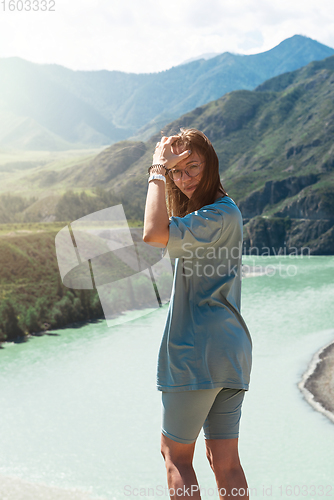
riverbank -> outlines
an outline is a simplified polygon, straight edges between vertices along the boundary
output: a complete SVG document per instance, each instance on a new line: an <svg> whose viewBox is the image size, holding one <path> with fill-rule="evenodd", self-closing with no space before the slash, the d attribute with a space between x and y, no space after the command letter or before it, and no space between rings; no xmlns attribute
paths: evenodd
<svg viewBox="0 0 334 500"><path fill-rule="evenodd" d="M301 381L298 386L306 400L312 407L326 416L334 423L334 346L334 342L331 342L315 353L307 370L304 374Z"/></svg>
<svg viewBox="0 0 334 500"><path fill-rule="evenodd" d="M5 500L83 500L103 500L102 497L91 496L90 492L81 491L77 489L66 489L48 486L43 484L34 483L15 477L8 477L0 474L0 499Z"/></svg>

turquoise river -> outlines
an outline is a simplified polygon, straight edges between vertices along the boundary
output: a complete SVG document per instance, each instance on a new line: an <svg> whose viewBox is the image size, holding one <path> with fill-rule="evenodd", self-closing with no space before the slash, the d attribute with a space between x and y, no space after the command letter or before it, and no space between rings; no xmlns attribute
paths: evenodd
<svg viewBox="0 0 334 500"><path fill-rule="evenodd" d="M103 321L34 338L22 344L6 344L0 351L0 472L1 476L59 488L59 492L82 492L92 498L115 500L139 498L167 498L164 463L160 453L160 394L155 388L157 356L168 304L137 319L110 328ZM242 259L245 265L270 267L268 274L255 274L244 278L242 284L242 313L253 338L253 365L250 389L245 398L240 430L240 456L251 490L251 498L334 498L334 424L305 401L297 386L315 351L334 340L334 257L317 256L307 257L277 256L248 258ZM205 456L202 431L196 445L195 464L203 499L218 498L213 475ZM47 495L35 493L35 500L48 500ZM17 498L24 499L24 493L18 488ZM7 496L2 492L1 500Z"/></svg>

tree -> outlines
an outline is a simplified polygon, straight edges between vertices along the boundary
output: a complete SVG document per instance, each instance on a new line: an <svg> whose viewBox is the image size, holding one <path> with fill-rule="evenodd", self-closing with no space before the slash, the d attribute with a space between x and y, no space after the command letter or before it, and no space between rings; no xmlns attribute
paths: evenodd
<svg viewBox="0 0 334 500"><path fill-rule="evenodd" d="M27 311L26 315L25 322L26 327L30 334L31 333L36 333L41 330L38 320L38 316L34 307L30 306Z"/></svg>
<svg viewBox="0 0 334 500"><path fill-rule="evenodd" d="M24 333L18 324L18 319L16 313L12 304L8 300L3 302L0 308L0 329L6 336L6 341L15 340L20 337L24 336Z"/></svg>

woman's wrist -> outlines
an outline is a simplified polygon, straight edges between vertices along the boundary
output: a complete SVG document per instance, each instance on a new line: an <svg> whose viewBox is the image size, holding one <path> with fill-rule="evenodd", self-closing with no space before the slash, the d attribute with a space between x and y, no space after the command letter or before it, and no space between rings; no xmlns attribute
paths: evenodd
<svg viewBox="0 0 334 500"><path fill-rule="evenodd" d="M151 174L158 174L166 176L168 172L168 169L162 164L153 164L148 168L148 172L151 176Z"/></svg>
<svg viewBox="0 0 334 500"><path fill-rule="evenodd" d="M149 178L148 179L148 183L149 183L154 180L160 180L164 182L165 185L166 183L166 177L164 175L160 174L150 174Z"/></svg>

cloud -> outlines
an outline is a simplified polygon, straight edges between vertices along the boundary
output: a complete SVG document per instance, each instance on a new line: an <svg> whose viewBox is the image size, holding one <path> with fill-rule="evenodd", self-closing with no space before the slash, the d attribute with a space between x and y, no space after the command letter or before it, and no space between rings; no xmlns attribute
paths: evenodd
<svg viewBox="0 0 334 500"><path fill-rule="evenodd" d="M104 0L70 0L56 0L56 12L2 12L0 19L0 57L17 56L36 62L53 62L76 69L113 69L131 72L145 72L160 71L204 53L214 52L221 53L226 51L250 54L270 49L286 38L301 33L334 48L334 11L331 0L270 0L206 0L171 0L167 1L157 0L124 0L120 2Z"/></svg>
<svg viewBox="0 0 334 500"><path fill-rule="evenodd" d="M245 32L242 40L238 45L238 47L241 51L246 50L262 47L264 40L263 36L260 30L255 30L253 31Z"/></svg>

